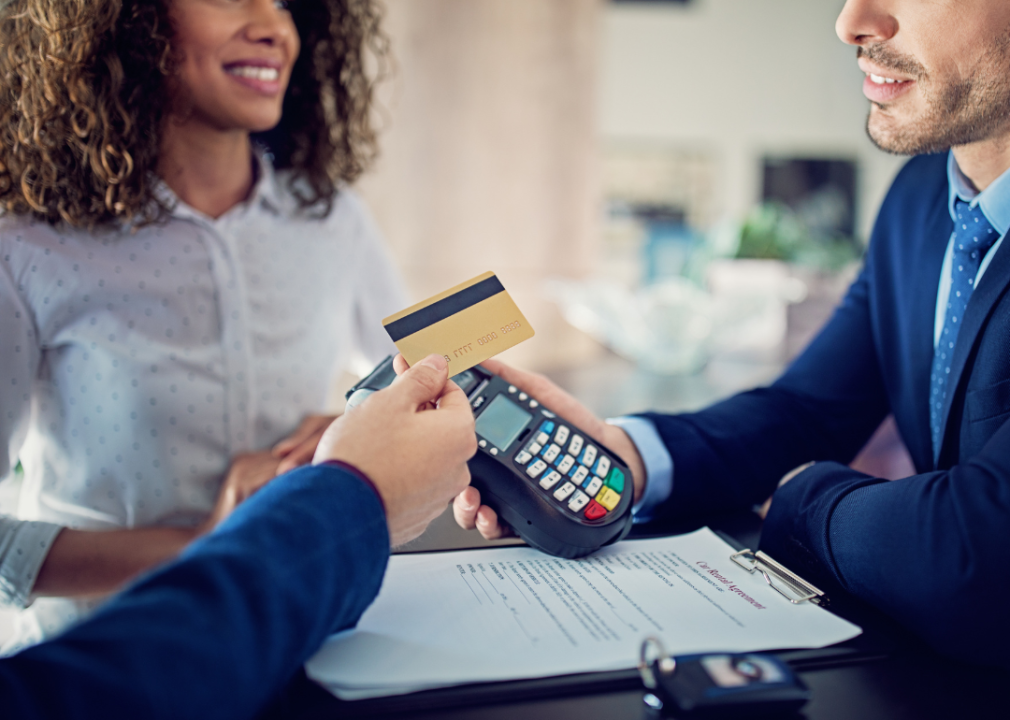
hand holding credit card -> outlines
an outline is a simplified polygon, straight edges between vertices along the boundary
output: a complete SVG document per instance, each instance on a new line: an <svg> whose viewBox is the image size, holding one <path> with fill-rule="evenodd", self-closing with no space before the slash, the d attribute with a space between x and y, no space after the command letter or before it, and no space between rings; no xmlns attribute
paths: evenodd
<svg viewBox="0 0 1010 720"><path fill-rule="evenodd" d="M449 366L449 376L456 375L505 350L533 336L534 331L493 272L487 272L384 319L382 324L408 364L412 366L428 355L434 353L443 355Z"/></svg>

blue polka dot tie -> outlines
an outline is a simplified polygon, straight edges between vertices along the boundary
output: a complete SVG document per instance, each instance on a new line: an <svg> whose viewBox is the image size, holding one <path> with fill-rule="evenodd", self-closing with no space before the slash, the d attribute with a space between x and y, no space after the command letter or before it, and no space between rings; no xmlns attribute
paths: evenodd
<svg viewBox="0 0 1010 720"><path fill-rule="evenodd" d="M930 398L930 423L934 453L938 450L941 440L941 414L946 395L954 348L967 304L974 289L975 278L984 257L999 237L978 206L973 208L958 199L955 208L956 221L953 237L953 256L950 294L946 308L944 322L939 341L935 349L931 373Z"/></svg>

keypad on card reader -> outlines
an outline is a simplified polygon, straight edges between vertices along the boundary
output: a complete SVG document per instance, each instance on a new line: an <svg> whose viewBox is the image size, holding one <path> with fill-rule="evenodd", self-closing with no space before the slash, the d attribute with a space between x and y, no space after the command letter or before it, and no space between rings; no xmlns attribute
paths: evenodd
<svg viewBox="0 0 1010 720"><path fill-rule="evenodd" d="M545 421L526 444L514 457L514 463L524 467L526 475L537 483L544 493L573 513L592 521L601 519L618 506L625 487L625 476L599 448L563 424Z"/></svg>
<svg viewBox="0 0 1010 720"><path fill-rule="evenodd" d="M472 486L481 493L482 500L530 546L557 557L570 558L584 557L606 545L620 541L631 530L633 489L626 464L578 427L543 406L532 396L479 364L453 376L453 380L466 395L473 411L479 451L468 460ZM388 357L347 393L349 407L394 382L393 356Z"/></svg>

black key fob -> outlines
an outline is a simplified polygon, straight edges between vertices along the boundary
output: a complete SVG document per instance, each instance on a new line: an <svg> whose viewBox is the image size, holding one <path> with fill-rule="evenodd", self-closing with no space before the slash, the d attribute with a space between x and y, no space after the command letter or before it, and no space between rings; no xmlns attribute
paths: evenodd
<svg viewBox="0 0 1010 720"><path fill-rule="evenodd" d="M669 657L657 638L649 638L643 642L639 670L646 689L645 702L655 713L681 718L757 718L773 716L783 717L795 713L809 700L810 691L786 664L773 655L756 653L717 653Z"/></svg>

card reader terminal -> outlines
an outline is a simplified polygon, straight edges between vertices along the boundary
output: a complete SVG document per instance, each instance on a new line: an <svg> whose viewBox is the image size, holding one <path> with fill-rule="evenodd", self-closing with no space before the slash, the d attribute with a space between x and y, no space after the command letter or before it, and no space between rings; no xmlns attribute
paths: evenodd
<svg viewBox="0 0 1010 720"><path fill-rule="evenodd" d="M582 557L625 536L632 526L633 489L629 469L616 454L521 390L479 365L452 378L468 396L474 415L479 450L469 462L471 484L480 491L482 499L530 545L552 555L568 558ZM367 395L390 384L395 377L390 356L347 393L349 408L363 401Z"/></svg>

